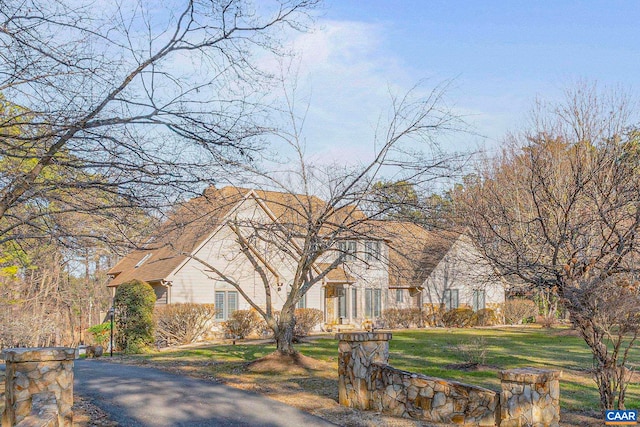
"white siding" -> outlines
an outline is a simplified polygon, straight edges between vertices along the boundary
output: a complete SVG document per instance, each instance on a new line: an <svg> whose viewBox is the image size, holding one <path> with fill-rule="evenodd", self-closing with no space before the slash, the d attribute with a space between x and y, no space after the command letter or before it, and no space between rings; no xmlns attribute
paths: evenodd
<svg viewBox="0 0 640 427"><path fill-rule="evenodd" d="M504 287L501 281L496 278L490 265L483 260L468 238L461 236L452 246L450 250L438 264L424 283L423 300L425 304L439 305L442 301L445 289L459 289L459 304L471 307L473 303L473 292L476 288L486 292L485 303L490 304L503 303L505 299Z"/></svg>

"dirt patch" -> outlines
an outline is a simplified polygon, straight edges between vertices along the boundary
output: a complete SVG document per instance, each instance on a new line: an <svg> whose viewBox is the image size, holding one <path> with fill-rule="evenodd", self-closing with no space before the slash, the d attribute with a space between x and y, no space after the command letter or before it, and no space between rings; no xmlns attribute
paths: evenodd
<svg viewBox="0 0 640 427"><path fill-rule="evenodd" d="M576 329L568 328L567 329L563 329L559 330L556 332L555 331L553 335L561 337L565 336L580 337L579 333Z"/></svg>
<svg viewBox="0 0 640 427"><path fill-rule="evenodd" d="M467 362L465 363L448 364L443 366L443 369L447 369L465 371L476 371L479 369L480 363Z"/></svg>
<svg viewBox="0 0 640 427"><path fill-rule="evenodd" d="M560 425L564 427L601 427L604 422L601 414L596 411L567 411L561 410Z"/></svg>
<svg viewBox="0 0 640 427"><path fill-rule="evenodd" d="M74 404L72 408L74 413L73 426L76 427L115 427L119 424L110 420L107 414L88 400L78 395L74 395Z"/></svg>
<svg viewBox="0 0 640 427"><path fill-rule="evenodd" d="M296 353L291 355L284 355L278 352L275 352L251 362L246 365L246 371L256 373L271 373L276 374L299 375L310 374L314 371L320 371L331 368L332 364L305 356L300 353Z"/></svg>

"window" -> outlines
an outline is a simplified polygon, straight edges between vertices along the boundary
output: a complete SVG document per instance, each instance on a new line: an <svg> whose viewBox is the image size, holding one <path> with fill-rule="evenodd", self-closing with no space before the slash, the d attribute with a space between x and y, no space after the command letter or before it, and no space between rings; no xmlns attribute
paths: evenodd
<svg viewBox="0 0 640 427"><path fill-rule="evenodd" d="M372 289L368 288L370 289L365 289L365 317L370 318L375 318L380 317L381 313L381 289Z"/></svg>
<svg viewBox="0 0 640 427"><path fill-rule="evenodd" d="M449 310L454 309L459 307L459 294L458 289L445 289L443 295L443 303L446 309Z"/></svg>
<svg viewBox="0 0 640 427"><path fill-rule="evenodd" d="M136 264L135 264L134 268L137 268L144 264L152 255L152 253L148 253Z"/></svg>
<svg viewBox="0 0 640 427"><path fill-rule="evenodd" d="M296 305L296 308L306 308L306 294L304 294L300 299ZM287 298L289 298L290 294L290 292L287 292Z"/></svg>
<svg viewBox="0 0 640 427"><path fill-rule="evenodd" d="M237 291L215 291L215 307L216 313L215 320L227 320L232 313L238 309L238 295Z"/></svg>
<svg viewBox="0 0 640 427"><path fill-rule="evenodd" d="M338 243L338 249L339 251L338 256L344 255L343 261L354 261L356 257L355 257L357 246L357 241L342 241Z"/></svg>
<svg viewBox="0 0 640 427"><path fill-rule="evenodd" d="M379 241L365 241L365 260L369 261L380 260L380 253L381 247Z"/></svg>
<svg viewBox="0 0 640 427"><path fill-rule="evenodd" d="M346 290L342 287L338 287L337 289L338 303L338 317L341 318L347 318Z"/></svg>
<svg viewBox="0 0 640 427"><path fill-rule="evenodd" d="M402 289L396 289L396 302L399 303L403 303L404 301L404 293Z"/></svg>
<svg viewBox="0 0 640 427"><path fill-rule="evenodd" d="M300 299L297 304L296 308L306 308L306 294L304 294Z"/></svg>
<svg viewBox="0 0 640 427"><path fill-rule="evenodd" d="M357 293L357 288L352 288L352 316L354 319L358 317L358 301L357 297L358 291Z"/></svg>
<svg viewBox="0 0 640 427"><path fill-rule="evenodd" d="M473 311L477 311L485 308L485 299L486 295L484 290L474 290L473 292L472 307Z"/></svg>

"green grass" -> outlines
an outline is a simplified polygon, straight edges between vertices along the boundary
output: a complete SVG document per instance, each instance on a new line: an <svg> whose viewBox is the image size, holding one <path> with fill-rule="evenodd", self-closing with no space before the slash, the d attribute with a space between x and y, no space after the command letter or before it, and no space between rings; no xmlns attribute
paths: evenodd
<svg viewBox="0 0 640 427"><path fill-rule="evenodd" d="M434 329L393 331L393 338L390 344L390 365L400 369L459 381L498 390L500 386L498 374L501 369L533 367L563 370L561 381L561 406L566 410L598 410L599 397L596 385L588 371L592 365L591 353L582 339L572 334L566 329L556 329L548 330L524 327L519 328L463 329ZM179 363L207 366L208 375L243 375L237 368L245 362L257 359L274 351L274 345L219 345L202 348L156 353L139 357L148 362L163 365ZM485 367L474 371L464 371L445 368L446 365L468 362L468 358L457 349L460 344L480 343L486 348ZM307 356L337 364L337 342L332 339L318 339L307 343L299 344L295 347ZM628 387L626 403L627 408L640 408L640 384L632 383ZM640 365L640 350L635 349L631 356L631 366Z"/></svg>
<svg viewBox="0 0 640 427"><path fill-rule="evenodd" d="M390 345L390 364L395 367L432 376L454 379L463 382L499 390L500 384L497 373L502 369L525 367L536 367L562 370L561 387L561 407L570 410L597 410L599 406L599 396L596 385L588 371L592 366L592 354L580 337L569 335L566 329L547 330L530 328L504 328L502 329L460 329L405 331L395 333ZM455 349L458 343L474 343L480 339L486 349L485 364L491 368L474 371L463 371L452 369L444 369L445 365L465 362L465 356ZM640 408L640 385L630 384L627 392L626 407L631 408ZM631 359L631 365L637 365L640 360L640 351L634 350Z"/></svg>

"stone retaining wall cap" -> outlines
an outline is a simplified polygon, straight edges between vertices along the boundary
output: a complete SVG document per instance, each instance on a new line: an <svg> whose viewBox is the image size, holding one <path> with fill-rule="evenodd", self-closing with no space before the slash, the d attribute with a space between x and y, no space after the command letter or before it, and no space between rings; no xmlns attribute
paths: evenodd
<svg viewBox="0 0 640 427"><path fill-rule="evenodd" d="M356 342L375 341L390 341L392 338L392 334L388 332L350 332L348 333L339 333L335 335L335 339L342 341Z"/></svg>
<svg viewBox="0 0 640 427"><path fill-rule="evenodd" d="M557 370L548 370L536 368L515 368L517 369L504 370L500 372L500 378L505 381L539 383L552 380L559 379L561 375L561 371Z"/></svg>
<svg viewBox="0 0 640 427"><path fill-rule="evenodd" d="M41 348L14 348L6 349L1 353L6 362L27 362L50 361L57 361L74 360L75 356L75 348L59 347L45 347Z"/></svg>

